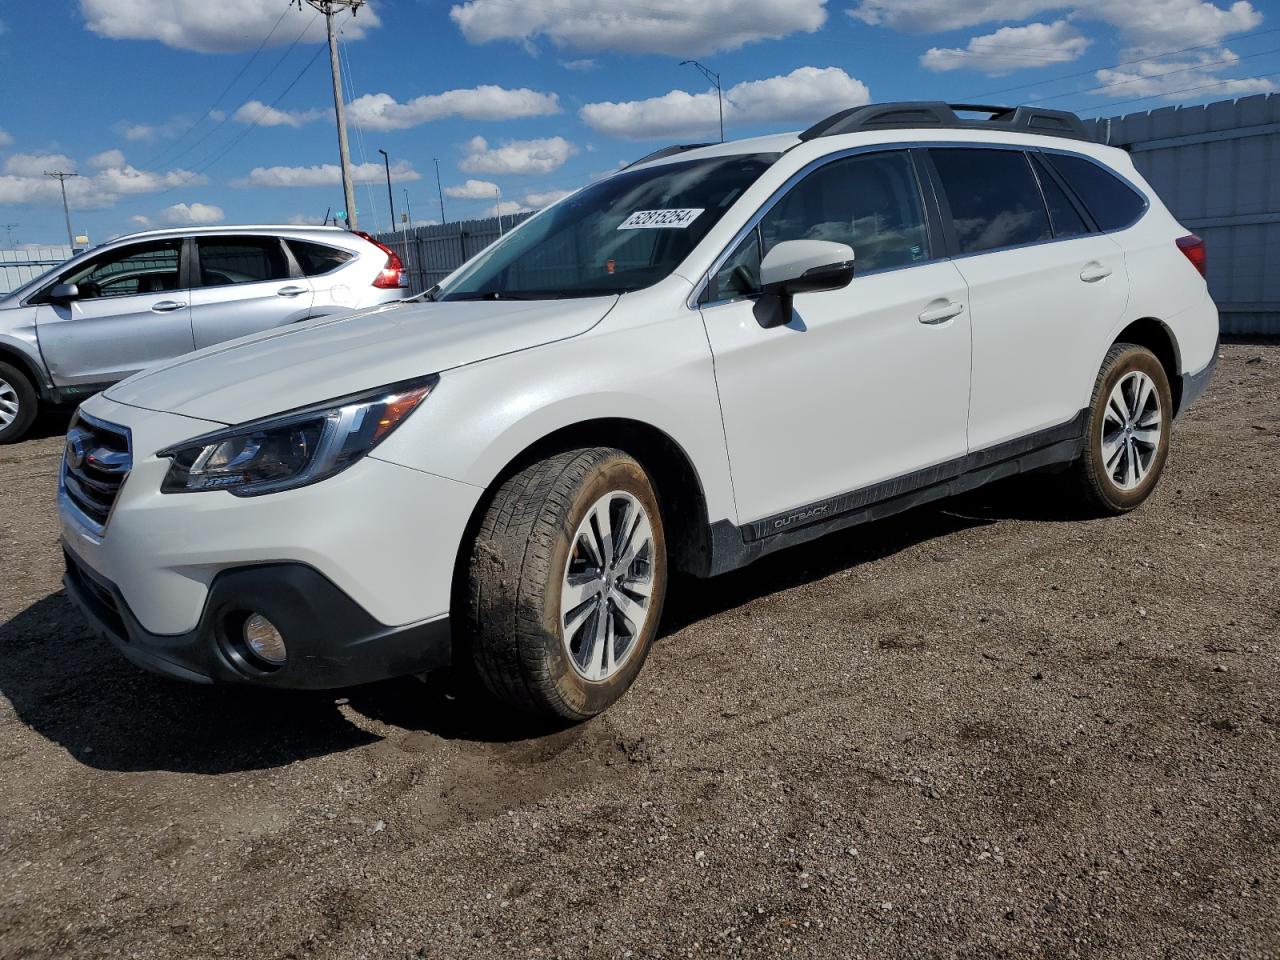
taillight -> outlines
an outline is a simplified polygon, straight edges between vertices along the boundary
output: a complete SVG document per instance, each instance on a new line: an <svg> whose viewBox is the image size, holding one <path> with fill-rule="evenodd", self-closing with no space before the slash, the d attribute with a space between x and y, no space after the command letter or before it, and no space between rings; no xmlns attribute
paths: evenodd
<svg viewBox="0 0 1280 960"><path fill-rule="evenodd" d="M381 289L387 289L408 288L408 283L404 275L403 263L396 252L367 233L362 231L355 231L356 235L376 246L387 255L387 261L373 282L373 287Z"/></svg>
<svg viewBox="0 0 1280 960"><path fill-rule="evenodd" d="M1199 272L1202 276L1206 276L1207 264L1206 246L1202 238L1194 234L1190 234L1176 239L1176 245Z"/></svg>

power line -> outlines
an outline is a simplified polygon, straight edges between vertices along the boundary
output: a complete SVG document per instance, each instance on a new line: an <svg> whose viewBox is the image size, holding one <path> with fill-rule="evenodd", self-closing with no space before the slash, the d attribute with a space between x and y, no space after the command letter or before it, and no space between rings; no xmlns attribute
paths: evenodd
<svg viewBox="0 0 1280 960"><path fill-rule="evenodd" d="M247 61L214 99L204 113L170 144L149 159L146 163L153 165L162 162L162 158L166 157L170 151L176 147L210 115L226 95L254 63L264 48L274 35L290 9L287 5L278 19Z"/></svg>
<svg viewBox="0 0 1280 960"><path fill-rule="evenodd" d="M1196 92L1235 83L1242 83L1254 80L1260 80L1280 76L1280 71L1240 78L1231 78L1213 83L1171 91L1164 91L1157 93L1122 101L1117 101L1100 106L1086 109L1084 113L1104 112L1118 106L1154 99Z"/></svg>
<svg viewBox="0 0 1280 960"><path fill-rule="evenodd" d="M267 72L245 96L247 102L274 74L297 46L316 19L319 14L315 14L284 52ZM217 124L177 154L169 158L168 163L175 163L214 134L233 118L234 113L227 113Z"/></svg>

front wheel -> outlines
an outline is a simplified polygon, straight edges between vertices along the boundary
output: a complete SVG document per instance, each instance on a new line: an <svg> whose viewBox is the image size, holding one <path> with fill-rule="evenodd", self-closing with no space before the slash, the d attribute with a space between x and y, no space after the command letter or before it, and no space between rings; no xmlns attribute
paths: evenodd
<svg viewBox="0 0 1280 960"><path fill-rule="evenodd" d="M0 444L12 443L20 439L26 432L35 418L37 410L36 392L29 379L24 373L8 363L0 362Z"/></svg>
<svg viewBox="0 0 1280 960"><path fill-rule="evenodd" d="M577 720L602 712L629 688L640 671L657 630L666 589L667 562L664 529L658 501L647 473L632 457L617 449L591 448L565 452L529 466L502 483L484 516L474 543L468 572L465 628L477 671L490 691L502 701L523 710Z"/></svg>
<svg viewBox="0 0 1280 960"><path fill-rule="evenodd" d="M1159 480L1168 456L1173 409L1172 396L1165 368L1151 351L1138 345L1118 343L1109 352L1097 377L1089 411L1084 451L1074 470L1085 506L1095 513L1114 516L1132 510L1150 496Z"/></svg>

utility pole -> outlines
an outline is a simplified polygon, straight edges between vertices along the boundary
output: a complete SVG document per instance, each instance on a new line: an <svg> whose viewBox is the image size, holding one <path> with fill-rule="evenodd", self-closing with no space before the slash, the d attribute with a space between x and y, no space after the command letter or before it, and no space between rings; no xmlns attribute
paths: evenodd
<svg viewBox="0 0 1280 960"><path fill-rule="evenodd" d="M497 203L495 207L495 212L497 215L500 238L504 233L501 207L502 205L502 194L500 186L495 184L497 199Z"/></svg>
<svg viewBox="0 0 1280 960"><path fill-rule="evenodd" d="M47 172L46 170L45 175L59 180L61 191L63 207L69 246L74 249L75 245L74 235L72 229L69 214L69 209L66 192L65 181L70 178L79 176L79 174L63 172Z"/></svg>
<svg viewBox="0 0 1280 960"><path fill-rule="evenodd" d="M697 60L682 61L680 65L693 65L710 81L714 84L717 94L719 109L720 143L724 143L724 128L723 99L720 75L712 71Z"/></svg>
<svg viewBox="0 0 1280 960"><path fill-rule="evenodd" d="M9 248L13 248L14 242L14 229L21 225L17 223L7 223L0 225L7 231Z"/></svg>
<svg viewBox="0 0 1280 960"><path fill-rule="evenodd" d="M389 154L384 150L380 148L377 152L381 154L384 158L384 166L386 173L386 181L390 212L390 230L394 234L396 226L396 220L393 196L389 166Z"/></svg>
<svg viewBox="0 0 1280 960"><path fill-rule="evenodd" d="M433 158L435 166L441 218L442 225L447 221L445 216L445 212L441 181L439 162L439 158Z"/></svg>
<svg viewBox="0 0 1280 960"><path fill-rule="evenodd" d="M304 1L325 15L337 126L346 221L349 229L356 230L358 223L345 118L345 106L341 80L341 73L334 22L335 11L349 9L353 17L366 0L296 0L300 10Z"/></svg>
<svg viewBox="0 0 1280 960"><path fill-rule="evenodd" d="M404 197L406 214L405 215L405 231L412 227L412 217L408 192L407 188L404 188Z"/></svg>

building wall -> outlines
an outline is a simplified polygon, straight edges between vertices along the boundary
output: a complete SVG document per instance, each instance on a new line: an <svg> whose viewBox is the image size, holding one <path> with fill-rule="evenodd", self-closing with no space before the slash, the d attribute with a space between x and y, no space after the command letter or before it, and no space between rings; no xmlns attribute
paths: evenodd
<svg viewBox="0 0 1280 960"><path fill-rule="evenodd" d="M50 247L26 248L12 250L0 250L0 296L4 295L69 258L72 254L72 248L68 246L54 246Z"/></svg>
<svg viewBox="0 0 1280 960"><path fill-rule="evenodd" d="M1180 221L1207 241L1209 287L1220 309L1222 330L1227 333L1280 335L1280 93L1187 107L1172 107L1090 122L1097 140L1129 149L1135 164Z"/></svg>

